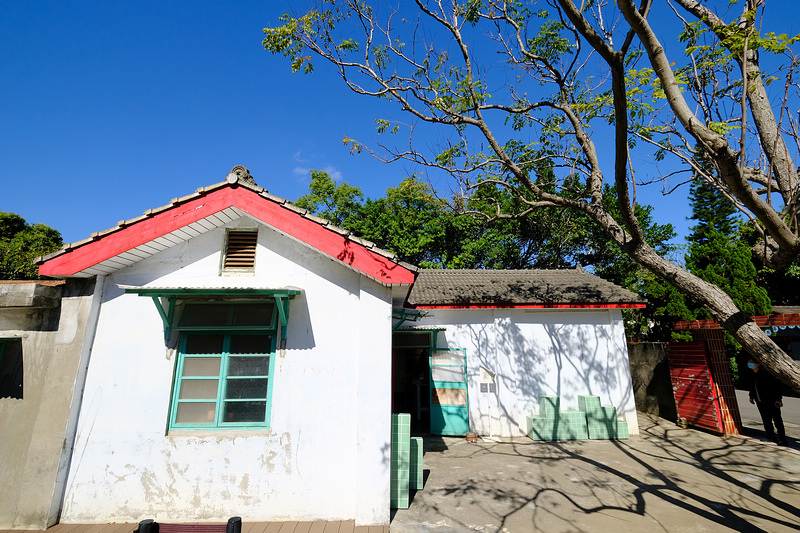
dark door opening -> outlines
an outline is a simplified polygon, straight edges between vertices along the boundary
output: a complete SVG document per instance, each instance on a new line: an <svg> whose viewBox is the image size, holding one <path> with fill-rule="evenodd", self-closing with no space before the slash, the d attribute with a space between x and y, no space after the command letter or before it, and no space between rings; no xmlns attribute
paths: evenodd
<svg viewBox="0 0 800 533"><path fill-rule="evenodd" d="M431 332L396 332L393 336L392 365L392 413L409 413L411 417L411 432L415 435L430 434L430 360Z"/></svg>

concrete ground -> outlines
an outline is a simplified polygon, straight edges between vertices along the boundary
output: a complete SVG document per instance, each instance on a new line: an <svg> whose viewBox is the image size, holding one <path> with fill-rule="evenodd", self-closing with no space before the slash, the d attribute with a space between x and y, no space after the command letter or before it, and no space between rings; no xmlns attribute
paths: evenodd
<svg viewBox="0 0 800 533"><path fill-rule="evenodd" d="M537 442L524 438L468 443L462 438L425 437L424 467L427 478L424 489L415 493L409 509L394 512L391 524L392 533L480 531L493 532L650 532L776 532L800 530L800 448L798 426L787 427L791 449L759 441L757 428L746 429L755 436L722 437L694 429L682 429L665 420L639 415L641 435L618 441L585 441Z"/></svg>
<svg viewBox="0 0 800 533"><path fill-rule="evenodd" d="M765 433L762 420L756 406L749 403L749 395L747 391L740 390L736 390L737 401L745 430L744 434L759 437L764 437ZM787 396L784 396L783 400L782 417L785 426L786 434L800 440L800 398Z"/></svg>

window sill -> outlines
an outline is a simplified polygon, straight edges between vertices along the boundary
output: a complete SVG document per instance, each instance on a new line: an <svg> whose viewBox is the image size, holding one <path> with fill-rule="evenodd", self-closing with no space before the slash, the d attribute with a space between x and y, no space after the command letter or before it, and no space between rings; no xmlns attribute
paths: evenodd
<svg viewBox="0 0 800 533"><path fill-rule="evenodd" d="M169 430L166 436L170 438L197 437L209 437L231 439L240 437L261 436L270 436L274 434L272 430L267 428L251 429L231 429L224 428L220 429L177 429Z"/></svg>

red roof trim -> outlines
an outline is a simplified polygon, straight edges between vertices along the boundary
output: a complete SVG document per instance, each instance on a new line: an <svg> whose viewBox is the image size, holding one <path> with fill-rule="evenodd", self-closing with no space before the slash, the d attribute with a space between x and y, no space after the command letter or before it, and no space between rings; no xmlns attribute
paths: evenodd
<svg viewBox="0 0 800 533"><path fill-rule="evenodd" d="M754 322L761 328L766 328L776 326L800 326L800 314L771 314L751 317ZM680 321L673 324L674 330L716 329L723 329L715 320L708 319L706 320Z"/></svg>
<svg viewBox="0 0 800 533"><path fill-rule="evenodd" d="M624 309L645 308L647 304L633 303L622 303L590 304L494 304L456 305L420 305L412 306L416 309L618 309L616 308Z"/></svg>
<svg viewBox="0 0 800 533"><path fill-rule="evenodd" d="M299 214L244 187L232 186L214 190L194 199L167 209L151 217L139 221L84 245L69 250L41 264L39 270L41 276L71 276L102 262L225 209L234 206L273 227L346 264L372 278L386 284L411 284L414 279L414 273L400 265Z"/></svg>

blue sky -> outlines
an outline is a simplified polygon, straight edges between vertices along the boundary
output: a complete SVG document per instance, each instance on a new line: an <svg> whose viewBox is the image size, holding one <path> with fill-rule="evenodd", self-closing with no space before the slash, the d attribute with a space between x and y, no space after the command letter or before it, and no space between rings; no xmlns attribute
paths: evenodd
<svg viewBox="0 0 800 533"><path fill-rule="evenodd" d="M198 187L220 182L235 164L247 166L260 185L277 195L292 199L307 192L309 168L322 169L363 188L367 196L378 196L410 172L398 164L390 168L366 156L351 156L342 143L343 136L372 131L379 106L352 95L334 79L321 73L313 76L293 75L286 61L262 50L263 27L277 23L278 16L291 8L286 1L265 2L133 2L0 2L0 210L19 213L30 223L43 223L58 229L69 243L192 192Z"/></svg>
<svg viewBox="0 0 800 533"><path fill-rule="evenodd" d="M259 184L272 193L292 200L307 192L309 169L320 169L362 188L368 197L377 197L417 169L406 163L383 164L366 155L353 156L341 142L345 135L367 142L375 136L375 118L402 118L393 105L353 95L330 70L321 67L311 76L291 73L287 60L262 50L263 27L277 25L280 14L306 4L287 0L258 2L96 1L0 1L0 210L18 213L30 223L43 223L60 230L66 242L74 242L201 187L222 181L233 165L247 166ZM658 186L639 192L641 202L654 204L657 222L672 222L685 233L687 210L685 196L663 199ZM441 178L433 184L443 193L453 184Z"/></svg>

